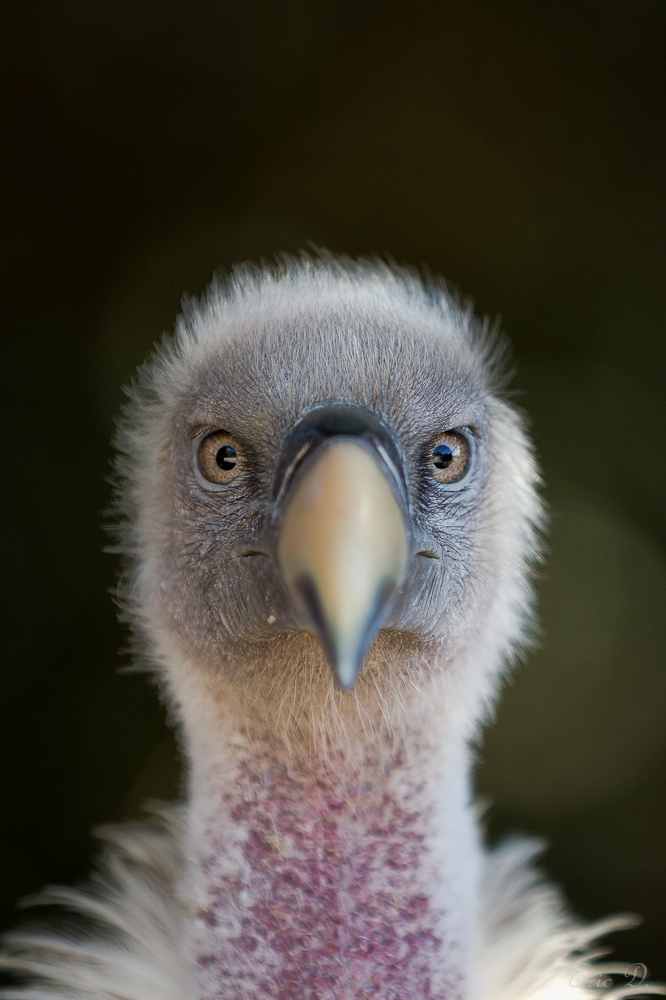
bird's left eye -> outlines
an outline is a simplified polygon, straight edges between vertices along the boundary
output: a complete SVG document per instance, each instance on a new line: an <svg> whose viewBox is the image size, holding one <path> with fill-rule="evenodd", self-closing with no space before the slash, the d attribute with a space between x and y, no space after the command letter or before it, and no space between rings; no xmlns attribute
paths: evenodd
<svg viewBox="0 0 666 1000"><path fill-rule="evenodd" d="M449 484L459 482L465 475L470 465L470 445L465 435L458 431L450 430L439 436L433 443L428 462L429 471L433 478L439 482Z"/></svg>
<svg viewBox="0 0 666 1000"><path fill-rule="evenodd" d="M235 479L241 470L243 462L243 455L237 440L224 431L218 431L206 436L200 447L198 458L200 471L207 482L216 485L226 485Z"/></svg>

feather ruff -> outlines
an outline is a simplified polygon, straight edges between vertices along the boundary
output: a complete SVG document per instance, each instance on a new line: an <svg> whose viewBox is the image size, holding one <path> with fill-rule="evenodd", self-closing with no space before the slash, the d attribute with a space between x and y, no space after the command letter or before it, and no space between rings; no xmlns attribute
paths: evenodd
<svg viewBox="0 0 666 1000"><path fill-rule="evenodd" d="M99 832L105 844L95 876L81 889L53 887L26 901L27 905L58 905L78 918L77 927L31 927L6 934L0 954L0 967L16 974L23 983L0 991L3 1000L191 1000L185 943L188 911L178 892L187 866L183 851L184 817L181 806L156 807L151 822L110 826ZM607 933L632 925L633 919L621 916L586 925L572 920L557 889L542 878L534 863L540 844L516 837L485 853L482 882L480 963L477 972L480 1000L585 1000L602 996L611 1000L666 992L666 988L653 984L608 986L611 975L624 972L627 965L596 962L603 953L594 943Z"/></svg>

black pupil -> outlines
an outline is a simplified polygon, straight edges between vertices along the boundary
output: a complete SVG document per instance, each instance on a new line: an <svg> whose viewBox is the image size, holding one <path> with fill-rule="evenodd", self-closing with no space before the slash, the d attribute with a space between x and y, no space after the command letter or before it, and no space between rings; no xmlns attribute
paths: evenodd
<svg viewBox="0 0 666 1000"><path fill-rule="evenodd" d="M236 449L229 445L224 445L217 451L216 458L217 463L220 468L225 471L228 471L234 468L237 463L237 454Z"/></svg>
<svg viewBox="0 0 666 1000"><path fill-rule="evenodd" d="M439 469L447 468L451 463L454 457L452 448L448 445L444 444L440 444L434 448L432 458L433 465Z"/></svg>

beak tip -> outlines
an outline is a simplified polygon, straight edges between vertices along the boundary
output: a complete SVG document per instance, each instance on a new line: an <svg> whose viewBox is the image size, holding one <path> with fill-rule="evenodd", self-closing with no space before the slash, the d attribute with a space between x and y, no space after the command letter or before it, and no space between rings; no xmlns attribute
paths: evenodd
<svg viewBox="0 0 666 1000"><path fill-rule="evenodd" d="M369 629L361 636L356 636L354 640L347 641L341 636L336 636L329 629L323 643L335 682L339 689L346 692L350 691L354 686L362 670L366 655L374 639L375 629Z"/></svg>
<svg viewBox="0 0 666 1000"><path fill-rule="evenodd" d="M335 680L340 688L344 691L350 691L354 685L360 671L361 661L344 659L336 659L333 664L333 673Z"/></svg>

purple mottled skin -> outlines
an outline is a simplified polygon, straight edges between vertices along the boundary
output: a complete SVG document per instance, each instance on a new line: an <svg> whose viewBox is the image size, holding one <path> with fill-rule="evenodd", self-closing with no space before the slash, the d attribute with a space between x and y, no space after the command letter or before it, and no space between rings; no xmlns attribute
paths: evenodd
<svg viewBox="0 0 666 1000"><path fill-rule="evenodd" d="M323 997L383 1000L455 1000L462 995L461 978L456 971L456 942L442 937L443 912L432 897L444 898L434 866L427 861L431 818L422 811L423 786L397 792L391 788L390 771L397 764L354 767L334 759L297 761L287 765L266 746L254 745L252 754L245 755L231 787L219 793L219 814L226 825L241 827L242 867L216 878L218 851L224 849L212 829L213 850L203 864L208 900L199 913L199 966L208 984L206 995L297 1000ZM228 913L237 906L239 920L229 929Z"/></svg>

